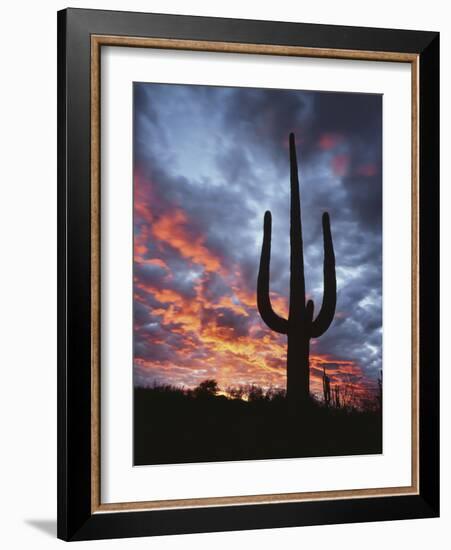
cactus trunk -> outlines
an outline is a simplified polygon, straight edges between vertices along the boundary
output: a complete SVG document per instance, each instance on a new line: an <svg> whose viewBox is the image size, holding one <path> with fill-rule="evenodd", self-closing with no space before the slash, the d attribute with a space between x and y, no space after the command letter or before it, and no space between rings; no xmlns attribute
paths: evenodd
<svg viewBox="0 0 451 550"><path fill-rule="evenodd" d="M324 242L324 289L322 306L317 318L313 321L313 303L310 299L305 303L305 285L301 209L296 150L294 134L290 134L289 142L290 148L290 172L291 194L290 217L290 297L288 318L284 319L275 313L271 304L269 287L272 219L270 211L265 213L264 222L264 233L257 287L257 304L261 317L271 330L287 335L287 398L297 405L305 404L309 398L309 351L311 338L321 336L329 327L335 314L336 300L335 258L328 214L324 212L322 221Z"/></svg>
<svg viewBox="0 0 451 550"><path fill-rule="evenodd" d="M310 344L309 339L300 337L298 333L296 332L287 335L287 397L291 402L295 402L301 405L307 403L309 396L309 350Z"/></svg>

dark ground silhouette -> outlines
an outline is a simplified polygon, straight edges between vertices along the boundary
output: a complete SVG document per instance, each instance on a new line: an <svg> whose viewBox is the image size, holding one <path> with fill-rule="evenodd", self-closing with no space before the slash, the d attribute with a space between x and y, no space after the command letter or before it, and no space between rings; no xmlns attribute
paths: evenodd
<svg viewBox="0 0 451 550"><path fill-rule="evenodd" d="M310 457L367 454L377 454L382 452L382 417L379 406L359 411L352 406L336 408L314 400L301 412L297 413L291 410L284 392L265 391L257 387L248 388L246 395L248 401L216 394L217 388L215 381L207 381L193 390L183 390L169 385L150 388L134 388L134 465L200 462L301 457Z"/></svg>

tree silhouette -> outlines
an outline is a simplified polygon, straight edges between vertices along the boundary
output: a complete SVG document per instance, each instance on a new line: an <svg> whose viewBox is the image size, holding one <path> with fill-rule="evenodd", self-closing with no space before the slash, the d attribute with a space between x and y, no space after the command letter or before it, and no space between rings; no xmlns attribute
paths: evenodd
<svg viewBox="0 0 451 550"><path fill-rule="evenodd" d="M193 392L196 397L211 397L216 395L219 390L218 382L214 379L207 379L202 382L195 388L194 388Z"/></svg>

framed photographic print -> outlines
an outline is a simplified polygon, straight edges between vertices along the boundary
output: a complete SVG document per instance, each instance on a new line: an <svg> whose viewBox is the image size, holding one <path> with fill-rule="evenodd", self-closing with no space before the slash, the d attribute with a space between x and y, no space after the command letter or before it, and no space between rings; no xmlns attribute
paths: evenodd
<svg viewBox="0 0 451 550"><path fill-rule="evenodd" d="M75 540L430 517L439 515L438 365L439 35L429 32L70 9L58 13L59 344L58 397L58 537Z"/></svg>

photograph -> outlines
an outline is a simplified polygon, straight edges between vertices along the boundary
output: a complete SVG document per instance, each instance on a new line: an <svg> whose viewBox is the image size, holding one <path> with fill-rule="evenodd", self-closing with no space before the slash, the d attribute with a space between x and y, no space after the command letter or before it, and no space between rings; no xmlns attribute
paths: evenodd
<svg viewBox="0 0 451 550"><path fill-rule="evenodd" d="M368 93L133 82L133 364L133 465L142 465L383 454L382 406L383 390L382 258L383 94Z"/></svg>

